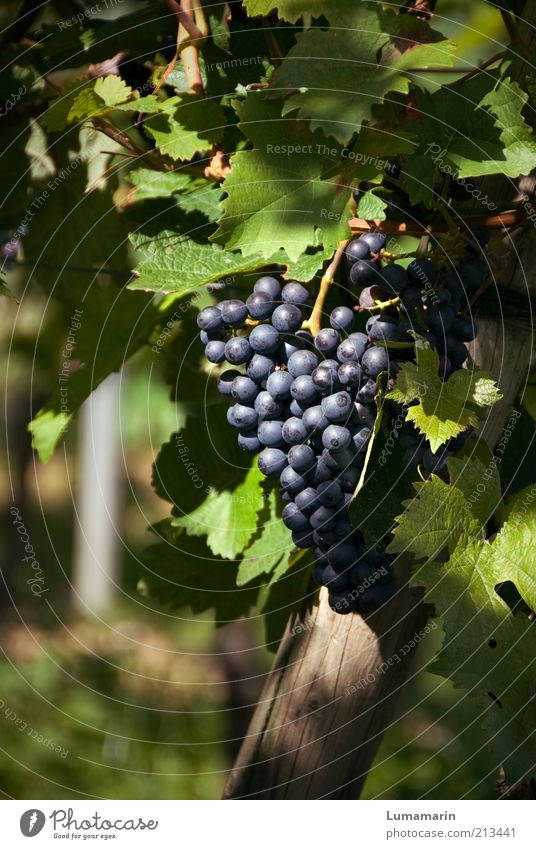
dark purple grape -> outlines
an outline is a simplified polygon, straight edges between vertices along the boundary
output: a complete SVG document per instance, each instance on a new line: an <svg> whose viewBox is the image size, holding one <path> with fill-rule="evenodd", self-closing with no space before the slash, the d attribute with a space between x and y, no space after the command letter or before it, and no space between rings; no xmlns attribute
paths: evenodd
<svg viewBox="0 0 536 849"><path fill-rule="evenodd" d="M263 292L254 292L246 299L246 305L252 318L258 320L263 320L267 319L271 316L273 309L273 303L269 296Z"/></svg>
<svg viewBox="0 0 536 849"><path fill-rule="evenodd" d="M280 484L283 490L285 490L292 495L294 495L307 486L307 481L305 477L294 469L289 465L286 465L286 467L282 470L280 478ZM287 461L285 457L285 465Z"/></svg>
<svg viewBox="0 0 536 849"><path fill-rule="evenodd" d="M283 448L285 444L282 434L283 422L279 420L264 420L259 424L257 433L260 441L264 446L272 448Z"/></svg>
<svg viewBox="0 0 536 849"><path fill-rule="evenodd" d="M258 461L258 466L261 472L267 476L277 476L282 474L287 466L287 460L283 451L273 448L266 448L259 454Z"/></svg>
<svg viewBox="0 0 536 849"><path fill-rule="evenodd" d="M214 331L223 328L223 321L221 312L219 308L213 306L204 308L197 316L197 324L200 329L206 331Z"/></svg>
<svg viewBox="0 0 536 849"><path fill-rule="evenodd" d="M290 393L295 400L302 404L313 404L318 398L318 393L312 378L310 375L301 375L294 379L290 388Z"/></svg>
<svg viewBox="0 0 536 849"><path fill-rule="evenodd" d="M282 436L286 443L293 446L301 444L307 439L308 435L307 429L300 418L293 416L284 421L282 432Z"/></svg>
<svg viewBox="0 0 536 849"><path fill-rule="evenodd" d="M297 350L289 357L287 365L288 370L293 377L295 378L302 375L311 375L318 365L318 358L312 351L306 350Z"/></svg>
<svg viewBox="0 0 536 849"><path fill-rule="evenodd" d="M289 503L283 508L282 515L282 520L287 528L294 531L302 531L310 528L309 520L305 513L301 512L295 503Z"/></svg>
<svg viewBox="0 0 536 849"><path fill-rule="evenodd" d="M261 416L266 419L280 418L283 413L283 404L280 402L274 399L268 391L262 390L255 399L254 407L260 417Z"/></svg>
<svg viewBox="0 0 536 849"><path fill-rule="evenodd" d="M322 435L322 440L324 447L331 451L332 450L337 450L346 448L350 446L352 439L350 431L346 427L330 424L324 431Z"/></svg>
<svg viewBox="0 0 536 849"><path fill-rule="evenodd" d="M381 372L388 372L390 363L389 359L389 355L386 349L382 347L370 347L363 355L361 359L361 363L363 370L368 377L375 381L378 376Z"/></svg>
<svg viewBox="0 0 536 849"><path fill-rule="evenodd" d="M281 287L279 282L276 278L269 276L263 276L256 281L253 288L255 292L261 292L265 294L273 301L278 300L281 294Z"/></svg>
<svg viewBox="0 0 536 849"><path fill-rule="evenodd" d="M303 320L302 314L299 308L293 304L282 304L277 306L272 315L272 323L274 328L280 332L293 332L299 329Z"/></svg>
<svg viewBox="0 0 536 849"><path fill-rule="evenodd" d="M351 283L357 286L362 287L377 281L378 269L375 263L370 260L359 260L352 265L349 276Z"/></svg>
<svg viewBox="0 0 536 849"><path fill-rule="evenodd" d="M288 453L288 461L289 465L293 470L301 475L313 468L316 462L316 456L313 450L309 445L302 444L300 445L296 445L291 447Z"/></svg>
<svg viewBox="0 0 536 849"><path fill-rule="evenodd" d="M317 334L314 340L315 347L322 353L329 356L336 353L338 347L341 341L340 333L332 328L324 328Z"/></svg>
<svg viewBox="0 0 536 849"><path fill-rule="evenodd" d="M253 328L249 336L249 342L254 352L266 355L275 352L279 344L279 334L275 327L271 325L259 325Z"/></svg>
<svg viewBox="0 0 536 849"><path fill-rule="evenodd" d="M308 433L311 434L315 431L321 433L329 424L328 420L325 416L320 405L319 405L309 407L304 411L302 419L303 423L307 429Z"/></svg>
<svg viewBox="0 0 536 849"><path fill-rule="evenodd" d="M384 233L377 231L371 231L361 235L360 239L368 245L372 253L377 253L386 247L386 237Z"/></svg>
<svg viewBox="0 0 536 849"><path fill-rule="evenodd" d="M429 258L417 258L410 263L407 269L407 272L412 285L419 289L428 288L433 285L437 277L437 268Z"/></svg>
<svg viewBox="0 0 536 849"><path fill-rule="evenodd" d="M231 386L231 394L233 398L243 404L248 404L254 401L259 392L259 386L250 378L243 375L238 375L234 380Z"/></svg>
<svg viewBox="0 0 536 849"><path fill-rule="evenodd" d="M226 342L214 340L208 343L205 348L205 357L212 363L219 364L225 361L226 355Z"/></svg>
<svg viewBox="0 0 536 849"><path fill-rule="evenodd" d="M464 342L469 342L475 339L478 331L476 326L470 318L463 316L459 316L454 319L452 326L452 333L459 339Z"/></svg>
<svg viewBox="0 0 536 849"><path fill-rule="evenodd" d="M284 286L281 293L281 298L283 302L298 305L303 305L307 304L310 298L310 293L302 284L296 281L291 281Z"/></svg>
<svg viewBox="0 0 536 849"><path fill-rule="evenodd" d="M237 365L247 363L253 357L253 351L247 338L237 336L230 339L227 342L224 349L225 357L230 364Z"/></svg>
<svg viewBox="0 0 536 849"><path fill-rule="evenodd" d="M339 306L334 308L330 315L330 324L333 329L339 332L349 332L352 328L354 322L355 314L349 307Z"/></svg>
<svg viewBox="0 0 536 849"><path fill-rule="evenodd" d="M352 361L348 361L341 364L338 370L338 377L341 385L346 388L352 388L360 385L363 380L363 374L361 366L356 362Z"/></svg>
<svg viewBox="0 0 536 849"><path fill-rule="evenodd" d="M250 377L258 383L262 383L266 381L271 372L275 371L275 363L269 358L260 354L254 354L254 355L248 364L246 370L249 377Z"/></svg>
<svg viewBox="0 0 536 849"><path fill-rule="evenodd" d="M370 255L370 246L360 238L356 238L349 243L346 249L346 256L351 265L360 260L367 259Z"/></svg>
<svg viewBox="0 0 536 849"><path fill-rule="evenodd" d="M323 394L330 393L338 388L338 374L322 363L312 372L311 378L316 389Z"/></svg>
<svg viewBox="0 0 536 849"><path fill-rule="evenodd" d="M236 299L225 301L221 307L221 315L224 325L232 327L239 327L243 325L249 313L248 307L246 305L243 301Z"/></svg>
<svg viewBox="0 0 536 849"><path fill-rule="evenodd" d="M307 513L315 509L318 504L317 490L309 486L296 494L295 501L296 506L303 512Z"/></svg>
<svg viewBox="0 0 536 849"><path fill-rule="evenodd" d="M345 391L341 391L322 399L321 405L322 410L327 419L331 422L337 423L343 421L349 416L352 411L353 402L349 393Z"/></svg>
<svg viewBox="0 0 536 849"><path fill-rule="evenodd" d="M289 372L281 370L276 370L269 375L266 384L266 388L269 393L275 400L280 401L290 398L291 388L293 381L292 375Z"/></svg>
<svg viewBox="0 0 536 849"><path fill-rule="evenodd" d="M340 484L335 480L327 480L317 484L317 490L319 503L325 506L332 507L336 507L342 502L343 494Z"/></svg>

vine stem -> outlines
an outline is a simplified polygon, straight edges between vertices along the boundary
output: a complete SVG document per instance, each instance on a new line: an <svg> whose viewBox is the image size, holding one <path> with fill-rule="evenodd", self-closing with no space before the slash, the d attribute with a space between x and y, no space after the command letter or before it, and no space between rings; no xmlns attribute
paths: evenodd
<svg viewBox="0 0 536 849"><path fill-rule="evenodd" d="M392 306L396 306L400 304L400 298L401 297L397 296L393 298L386 301L380 302L376 302L373 307L367 307L357 306L353 309L358 312L365 311L369 312L380 311Z"/></svg>
<svg viewBox="0 0 536 849"><path fill-rule="evenodd" d="M305 329L309 329L314 337L320 331L324 305L327 295L335 274L350 240L348 239L340 242L336 251L321 280L320 285L310 318L301 326Z"/></svg>
<svg viewBox="0 0 536 849"><path fill-rule="evenodd" d="M176 16L178 21L177 40L175 53L171 61L166 68L155 90L155 95L162 88L175 66L180 55L183 64L189 92L203 96L204 90L199 64L198 48L196 43L185 43L189 38L197 41L203 41L206 24L202 10L196 0L182 0L181 5L175 0L166 0L166 4ZM202 25L203 30L199 28L198 22Z"/></svg>
<svg viewBox="0 0 536 849"><path fill-rule="evenodd" d="M375 229L390 235L406 235L419 237L424 233L449 232L449 228L445 220L439 218L431 225L427 225L416 222L404 222L381 220L375 220L371 223L364 219L355 217L349 220L349 225L353 233L358 234L368 232ZM522 207L493 215L485 216L469 216L463 219L466 226L470 228L473 224L483 224L489 229L500 229L512 227L524 221L526 214Z"/></svg>

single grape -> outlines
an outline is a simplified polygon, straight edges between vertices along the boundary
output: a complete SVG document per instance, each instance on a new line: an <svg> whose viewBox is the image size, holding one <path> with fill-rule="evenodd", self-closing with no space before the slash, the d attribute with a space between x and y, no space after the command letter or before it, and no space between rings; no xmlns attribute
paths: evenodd
<svg viewBox="0 0 536 849"><path fill-rule="evenodd" d="M261 324L253 328L249 336L249 342L254 352L266 355L275 352L279 344L279 334L276 328L271 325L263 325Z"/></svg>
<svg viewBox="0 0 536 849"><path fill-rule="evenodd" d="M389 371L390 366L389 355L386 349L382 347L370 347L363 355L361 359L361 363L363 370L368 377L375 380L382 371Z"/></svg>
<svg viewBox="0 0 536 849"><path fill-rule="evenodd" d="M238 327L242 326L248 316L249 312L248 308L244 302L238 299L234 299L223 302L225 303L221 307L221 315L224 325L232 327Z"/></svg>
<svg viewBox="0 0 536 849"><path fill-rule="evenodd" d="M362 403L368 403L373 402L375 398L377 393L377 386L374 381L369 379L358 391L356 395L356 400Z"/></svg>
<svg viewBox="0 0 536 849"><path fill-rule="evenodd" d="M292 531L292 539L295 546L302 549L312 548L314 544L313 531Z"/></svg>
<svg viewBox="0 0 536 849"><path fill-rule="evenodd" d="M233 421L236 426L242 429L247 430L254 428L257 424L258 420L258 414L254 408L240 403L237 403L231 407L233 414Z"/></svg>
<svg viewBox="0 0 536 849"><path fill-rule="evenodd" d="M455 313L451 306L432 306L425 312L425 321L428 328L434 333L439 335L443 335L449 332L453 324L455 316Z"/></svg>
<svg viewBox="0 0 536 849"><path fill-rule="evenodd" d="M329 424L328 420L325 416L320 405L316 405L307 408L303 414L302 421L307 430L309 435L316 431L316 432L321 433Z"/></svg>
<svg viewBox="0 0 536 849"><path fill-rule="evenodd" d="M401 335L399 329L397 320L389 316L380 316L370 325L370 330L367 323L367 329L369 337L372 341L401 341Z"/></svg>
<svg viewBox="0 0 536 849"><path fill-rule="evenodd" d="M298 305L303 305L307 304L310 298L310 293L302 284L296 281L291 281L284 286L281 293L281 298L283 302Z"/></svg>
<svg viewBox="0 0 536 849"><path fill-rule="evenodd" d="M383 303L389 298L389 294L387 290L377 285L373 285L363 289L359 296L359 305L364 308L371 309L377 306L377 303Z"/></svg>
<svg viewBox="0 0 536 849"><path fill-rule="evenodd" d="M246 300L246 305L252 318L256 320L263 320L267 319L271 316L273 309L273 302L266 293L257 291L252 293Z"/></svg>
<svg viewBox="0 0 536 849"><path fill-rule="evenodd" d="M279 420L264 420L259 424L257 433L260 441L264 446L272 448L282 448L285 444L282 434L283 422Z"/></svg>
<svg viewBox="0 0 536 849"><path fill-rule="evenodd" d="M322 435L323 446L329 450L337 450L347 448L351 443L352 439L350 431L346 427L330 424L324 431Z"/></svg>
<svg viewBox="0 0 536 849"><path fill-rule="evenodd" d="M332 369L321 363L312 373L311 378L316 389L323 394L330 393L338 388L339 381L337 372L334 373Z"/></svg>
<svg viewBox="0 0 536 849"><path fill-rule="evenodd" d="M277 306L272 315L272 323L274 328L280 332L295 332L300 326L303 319L302 314L299 308L293 304L282 304Z"/></svg>
<svg viewBox="0 0 536 849"><path fill-rule="evenodd" d="M412 286L410 286L402 292L401 297L402 305L408 310L413 310L422 305L422 296L420 290Z"/></svg>
<svg viewBox="0 0 536 849"><path fill-rule="evenodd" d="M253 357L253 351L247 338L237 336L230 339L227 342L224 349L225 357L229 363L235 365L247 363Z"/></svg>
<svg viewBox="0 0 536 849"><path fill-rule="evenodd" d="M288 408L291 415L297 418L301 419L306 408L302 407L295 399L292 399Z"/></svg>
<svg viewBox="0 0 536 849"><path fill-rule="evenodd" d="M351 266L349 277L352 284L362 287L377 280L378 270L376 264L370 260L359 260Z"/></svg>
<svg viewBox="0 0 536 849"><path fill-rule="evenodd" d="M305 513L301 512L295 503L289 503L283 508L282 515L282 519L286 527L291 530L297 531L301 531L310 529L310 525L309 520Z"/></svg>
<svg viewBox="0 0 536 849"><path fill-rule="evenodd" d="M293 377L295 378L301 375L312 375L318 364L318 358L312 351L306 350L297 350L289 357L287 365L288 370Z"/></svg>
<svg viewBox="0 0 536 849"><path fill-rule="evenodd" d="M317 490L309 486L308 486L296 495L295 500L295 504L302 512L306 513L312 511L318 504Z"/></svg>
<svg viewBox="0 0 536 849"><path fill-rule="evenodd" d="M223 328L223 321L221 312L219 308L214 306L205 308L197 315L197 324L201 331L214 331Z"/></svg>
<svg viewBox="0 0 536 849"><path fill-rule="evenodd" d="M281 417L283 413L283 404L280 402L275 400L268 391L263 390L256 396L254 403L254 407L260 417L261 416L266 419L272 419Z"/></svg>
<svg viewBox="0 0 536 849"><path fill-rule="evenodd" d="M275 363L269 358L260 354L254 354L254 355L248 364L246 370L249 377L250 377L258 383L262 384L275 369Z"/></svg>
<svg viewBox="0 0 536 849"><path fill-rule="evenodd" d="M367 259L370 255L370 250L369 245L360 238L356 238L349 243L346 249L346 256L351 265L360 260Z"/></svg>
<svg viewBox="0 0 536 849"><path fill-rule="evenodd" d="M332 611L341 615L346 615L355 611L355 602L351 591L345 592L330 592L328 598L328 603Z"/></svg>
<svg viewBox="0 0 536 849"><path fill-rule="evenodd" d="M284 421L282 432L282 436L286 443L293 446L303 443L308 437L307 429L300 418L293 416Z"/></svg>
<svg viewBox="0 0 536 849"><path fill-rule="evenodd" d="M340 333L332 328L323 328L316 336L314 342L316 348L325 355L335 354L341 341Z"/></svg>
<svg viewBox="0 0 536 849"><path fill-rule="evenodd" d="M280 477L280 484L283 490L286 490L289 494L294 495L303 489L307 486L307 481L304 476L289 465L286 465L287 460L285 457L285 463L286 467L282 469Z"/></svg>
<svg viewBox="0 0 536 849"><path fill-rule="evenodd" d="M335 423L343 421L349 416L352 410L352 399L349 393L345 391L341 391L322 399L321 403L322 411L328 420Z"/></svg>
<svg viewBox="0 0 536 849"><path fill-rule="evenodd" d="M334 509L320 504L312 513L310 517L310 524L313 529L323 532L332 530L335 526L336 522L335 513Z"/></svg>
<svg viewBox="0 0 536 849"><path fill-rule="evenodd" d="M319 503L328 507L337 507L342 502L343 496L343 492L339 483L335 480L329 480L317 483L317 490Z"/></svg>
<svg viewBox="0 0 536 849"><path fill-rule="evenodd" d="M281 370L276 370L269 375L266 384L266 388L270 395L276 400L284 400L290 397L291 387L293 383L292 375L289 372Z"/></svg>
<svg viewBox="0 0 536 849"><path fill-rule="evenodd" d="M349 307L339 306L334 308L330 315L330 324L333 329L339 332L349 332L352 328L354 322L355 314Z"/></svg>
<svg viewBox="0 0 536 849"><path fill-rule="evenodd" d="M355 562L359 559L361 552L358 547L350 543L342 542L338 542L328 550L327 556L329 564L338 572L351 568Z"/></svg>
<svg viewBox="0 0 536 849"><path fill-rule="evenodd" d="M320 456L317 459L314 467L309 471L309 477L311 484L317 487L320 493L320 486L325 483L332 481L334 476L334 472L328 466L325 461L324 457Z"/></svg>
<svg viewBox="0 0 536 849"><path fill-rule="evenodd" d="M281 294L281 287L279 282L276 278L269 276L263 276L256 281L253 288L254 292L261 292L265 294L273 301L278 300Z"/></svg>
<svg viewBox="0 0 536 849"><path fill-rule="evenodd" d="M315 466L316 460L316 456L313 449L308 445L302 444L292 446L288 453L288 462L290 467L301 475L307 472Z"/></svg>
<svg viewBox="0 0 536 849"><path fill-rule="evenodd" d="M459 316L454 319L452 326L452 333L460 340L464 342L469 342L475 340L477 333L477 328L472 320L465 316Z"/></svg>
<svg viewBox="0 0 536 849"><path fill-rule="evenodd" d="M242 375L238 375L233 381L231 388L231 394L233 398L243 404L247 404L254 401L259 391L258 385L249 377Z"/></svg>
<svg viewBox="0 0 536 849"><path fill-rule="evenodd" d="M356 362L352 361L348 361L341 364L338 370L338 377L341 385L348 388L353 388L360 385L363 380L363 374L361 366Z"/></svg>
<svg viewBox="0 0 536 849"><path fill-rule="evenodd" d="M318 393L312 378L310 375L301 375L294 379L290 388L290 393L295 400L302 404L313 404L318 398Z"/></svg>
<svg viewBox="0 0 536 849"><path fill-rule="evenodd" d="M211 363L218 364L224 362L226 355L226 342L214 340L208 343L205 348L205 356Z"/></svg>
<svg viewBox="0 0 536 849"><path fill-rule="evenodd" d="M277 476L282 474L287 466L287 460L283 451L275 448L266 448L259 454L258 461L258 466L261 472L266 476Z"/></svg>
<svg viewBox="0 0 536 849"><path fill-rule="evenodd" d="M363 427L353 435L353 443L355 448L358 452L362 452L366 447L371 435L371 431L368 427Z"/></svg>

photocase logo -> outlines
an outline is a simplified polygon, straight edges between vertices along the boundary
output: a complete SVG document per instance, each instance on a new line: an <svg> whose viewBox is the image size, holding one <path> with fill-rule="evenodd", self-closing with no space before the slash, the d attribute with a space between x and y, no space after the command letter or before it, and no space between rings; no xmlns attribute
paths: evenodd
<svg viewBox="0 0 536 849"><path fill-rule="evenodd" d="M44 827L46 819L45 815L41 810L35 809L30 809L23 813L20 819L20 828L23 835L28 837L32 837L38 834Z"/></svg>

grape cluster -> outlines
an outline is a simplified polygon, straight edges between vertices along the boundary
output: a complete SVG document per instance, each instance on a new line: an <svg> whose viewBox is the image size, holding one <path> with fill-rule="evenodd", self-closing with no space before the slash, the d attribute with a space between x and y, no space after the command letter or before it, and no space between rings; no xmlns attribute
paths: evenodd
<svg viewBox="0 0 536 849"><path fill-rule="evenodd" d="M407 269L395 263L382 264L385 235L371 231L350 242L346 252L349 268L349 289L363 310L372 310L363 332L355 330L357 311L345 305L336 306L329 315L329 325L313 336L303 325L309 312L309 290L296 280L283 285L273 276L260 277L247 300L229 299L201 311L197 319L207 359L214 364L228 363L234 367L220 373L218 391L233 401L227 412L228 423L237 429L240 448L258 455L259 469L268 477L278 478L284 506L282 516L296 547L314 549L314 579L328 588L331 608L340 613L371 612L395 594L392 560L381 541L367 548L361 532L351 525L348 507L361 473L377 413L377 377L384 372L392 385L399 368L399 361L413 355L411 345L397 346L392 343L413 342L412 330L424 336L440 356L440 376L444 381L467 360L466 344L477 332L472 322L460 314L461 299L468 285L481 285L473 257L467 256L456 271L442 274L429 258L416 258ZM449 452L458 447L453 441L436 454L407 421L399 434L408 466L422 466L427 473L442 471ZM391 401L384 401L388 413L405 417L407 410Z"/></svg>
<svg viewBox="0 0 536 849"><path fill-rule="evenodd" d="M297 547L315 549L314 576L318 583L328 586L332 607L342 613L357 610L368 613L395 592L391 561L379 544L367 550L360 532L351 526L347 507L359 478L376 414L375 402L377 374L389 367L386 349L376 348L364 333L352 332L356 313L346 306L335 307L330 316L330 327L324 328L313 338L309 331L300 329L308 310L309 292L301 283L290 282L282 287L275 277L261 277L245 303L234 298L203 310L197 318L208 361L219 364L225 361L236 367L221 373L218 383L219 392L235 401L228 411L228 422L238 430L238 443L245 451L259 454L258 466L265 475L279 478L284 507L282 517Z"/></svg>

